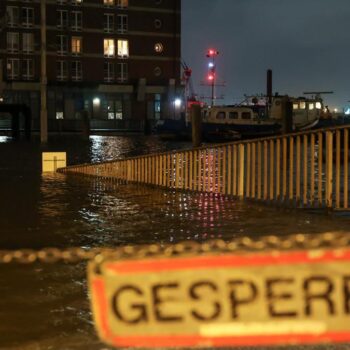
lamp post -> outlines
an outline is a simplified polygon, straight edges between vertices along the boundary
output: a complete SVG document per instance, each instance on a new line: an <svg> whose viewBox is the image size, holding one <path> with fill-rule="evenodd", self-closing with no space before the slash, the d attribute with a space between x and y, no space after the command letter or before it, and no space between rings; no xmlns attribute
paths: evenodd
<svg viewBox="0 0 350 350"><path fill-rule="evenodd" d="M41 0L41 70L40 87L41 99L40 122L40 135L41 143L45 143L48 141L47 110L47 85L46 62L46 4L46 0Z"/></svg>

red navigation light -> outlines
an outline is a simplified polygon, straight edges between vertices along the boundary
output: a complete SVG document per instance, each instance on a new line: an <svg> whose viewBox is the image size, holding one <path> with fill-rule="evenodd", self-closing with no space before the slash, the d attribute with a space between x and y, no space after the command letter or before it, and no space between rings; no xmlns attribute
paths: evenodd
<svg viewBox="0 0 350 350"><path fill-rule="evenodd" d="M209 74L208 76L208 80L211 81L215 80L214 79L214 75L213 74Z"/></svg>
<svg viewBox="0 0 350 350"><path fill-rule="evenodd" d="M218 51L213 49L209 49L207 53L207 57L213 57L218 55L219 53Z"/></svg>

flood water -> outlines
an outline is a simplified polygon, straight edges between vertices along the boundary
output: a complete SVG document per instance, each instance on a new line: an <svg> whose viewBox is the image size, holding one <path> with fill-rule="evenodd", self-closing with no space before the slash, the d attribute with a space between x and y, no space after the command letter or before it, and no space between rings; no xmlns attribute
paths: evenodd
<svg viewBox="0 0 350 350"><path fill-rule="evenodd" d="M113 247L126 244L167 243L189 240L203 241L214 238L230 240L243 235L255 237L268 234L285 235L295 233L320 233L328 231L350 231L350 218L346 216L324 215L308 212L264 207L217 196L188 193L180 193L133 185L123 185L91 178L84 178L72 175L41 175L41 151L66 151L69 164L106 160L164 150L188 147L188 144L164 143L154 137L121 137L93 136L86 140L76 137L51 138L48 146L42 148L36 139L30 143L23 141L15 142L5 137L0 137L0 250L8 249L56 247L60 248L77 247ZM53 265L35 264L22 266L14 265L0 265L0 349L48 350L53 349L76 350L103 350L110 349L98 341L93 326L89 305L85 273L86 263L68 264L58 263ZM350 344L340 346L310 347L307 349L350 349Z"/></svg>

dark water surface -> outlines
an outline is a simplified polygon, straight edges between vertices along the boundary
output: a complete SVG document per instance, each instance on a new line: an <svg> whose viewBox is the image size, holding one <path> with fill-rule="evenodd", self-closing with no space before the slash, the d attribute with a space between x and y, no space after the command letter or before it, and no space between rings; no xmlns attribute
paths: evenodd
<svg viewBox="0 0 350 350"><path fill-rule="evenodd" d="M51 138L48 147L41 148L39 142L15 142L0 136L0 249L59 247L112 247L125 244L160 243L176 242L188 239L202 241L212 238L222 238L230 240L243 235L255 237L266 234L317 233L337 230L348 232L350 228L350 219L346 217L327 216L306 212L279 210L226 199L222 197L166 191L133 185L122 185L90 178L59 175L41 175L41 151L67 151L69 164L112 159L184 147L189 145L164 143L153 137L109 137L93 136L88 141L77 137ZM26 266L0 265L0 349L48 350L53 349L76 350L100 350L109 348L99 342L95 334L89 307L84 263L69 265L60 263L52 265L36 264ZM350 349L348 344L336 347L312 347L309 349Z"/></svg>

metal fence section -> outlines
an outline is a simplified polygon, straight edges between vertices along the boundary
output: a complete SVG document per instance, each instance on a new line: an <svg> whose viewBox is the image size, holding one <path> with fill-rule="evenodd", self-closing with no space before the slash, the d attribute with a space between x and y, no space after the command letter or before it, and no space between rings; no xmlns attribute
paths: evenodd
<svg viewBox="0 0 350 350"><path fill-rule="evenodd" d="M57 170L62 173L74 173L116 179L123 181L159 186L170 189L209 192L289 206L307 208L332 208L345 210L349 208L349 126L335 127L280 136L216 145L195 149L149 155L94 164L86 164L67 167Z"/></svg>

